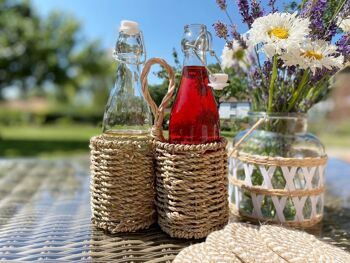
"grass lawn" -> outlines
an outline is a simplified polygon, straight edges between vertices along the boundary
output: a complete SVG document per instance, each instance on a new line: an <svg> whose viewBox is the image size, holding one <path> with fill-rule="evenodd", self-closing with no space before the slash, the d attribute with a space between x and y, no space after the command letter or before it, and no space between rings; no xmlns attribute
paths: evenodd
<svg viewBox="0 0 350 263"><path fill-rule="evenodd" d="M88 146L90 137L101 133L101 129L102 128L84 125L70 125L65 126L56 124L58 125L42 126L22 126L0 127L0 157L14 157L37 156L44 156L48 157L53 156L62 156L78 154L88 154L89 150ZM329 130L324 132L318 132L317 135L325 145L327 149L337 148L350 150L350 132L338 131L330 132ZM224 132L223 130L222 135L226 137L230 143L232 141L234 132ZM167 136L167 132L165 130L165 136Z"/></svg>
<svg viewBox="0 0 350 263"><path fill-rule="evenodd" d="M101 133L101 129L97 127L77 125L64 126L60 125L52 125L48 126L22 126L0 127L0 157L38 156L47 156L66 155L88 153L88 143L91 136Z"/></svg>

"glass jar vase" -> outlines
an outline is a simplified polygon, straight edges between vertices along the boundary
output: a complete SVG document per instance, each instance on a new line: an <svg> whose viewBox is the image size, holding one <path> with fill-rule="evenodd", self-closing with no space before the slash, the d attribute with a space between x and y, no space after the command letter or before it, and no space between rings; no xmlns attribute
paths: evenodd
<svg viewBox="0 0 350 263"><path fill-rule="evenodd" d="M324 147L317 137L307 132L307 120L304 114L278 113L269 114L263 113L249 113L251 128L238 134L234 139L233 145L237 144L230 157L229 177L230 185L230 206L232 211L247 219L255 221L266 221L295 226L311 226L321 221L323 213L324 195L324 170L327 160Z"/></svg>

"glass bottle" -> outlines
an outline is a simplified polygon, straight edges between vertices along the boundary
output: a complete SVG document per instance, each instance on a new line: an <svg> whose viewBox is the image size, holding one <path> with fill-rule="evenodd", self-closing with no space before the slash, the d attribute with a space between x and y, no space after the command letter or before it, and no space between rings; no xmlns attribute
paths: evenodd
<svg viewBox="0 0 350 263"><path fill-rule="evenodd" d="M197 24L191 24L184 27L185 33L181 43L184 54L184 61L181 80L171 112L169 123L169 142L179 144L200 144L213 142L220 140L219 117L217 105L211 87L208 86L209 81L206 66L206 53L209 49L210 41L207 30L205 25Z"/></svg>
<svg viewBox="0 0 350 263"><path fill-rule="evenodd" d="M140 66L144 61L146 57L142 32L140 31L137 22L123 20L119 30L119 36L115 48L114 56L118 63L117 72L117 76L114 87L111 91L105 110L103 121L103 133L107 135L122 136L133 136L140 137L149 135L150 130L152 123L151 113L142 93L140 79Z"/></svg>

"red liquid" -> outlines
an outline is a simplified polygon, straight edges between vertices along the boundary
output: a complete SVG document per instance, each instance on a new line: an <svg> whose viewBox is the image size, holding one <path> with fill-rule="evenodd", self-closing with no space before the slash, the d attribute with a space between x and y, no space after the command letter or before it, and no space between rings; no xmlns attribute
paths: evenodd
<svg viewBox="0 0 350 263"><path fill-rule="evenodd" d="M179 144L199 144L217 141L220 139L219 116L216 102L211 89L208 85L209 80L205 67L201 66L185 66L183 69L181 82L178 91L176 99L172 108L169 124L169 142Z"/></svg>

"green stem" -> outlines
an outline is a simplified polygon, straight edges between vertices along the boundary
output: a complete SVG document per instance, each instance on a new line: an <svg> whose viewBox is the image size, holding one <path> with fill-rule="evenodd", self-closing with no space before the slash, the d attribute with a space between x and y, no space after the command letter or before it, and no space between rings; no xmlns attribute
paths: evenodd
<svg viewBox="0 0 350 263"><path fill-rule="evenodd" d="M296 90L294 93L288 106L287 112L290 112L294 107L300 96L301 92L303 88L307 82L309 74L309 72L308 70L304 70L304 72L301 81L300 81Z"/></svg>
<svg viewBox="0 0 350 263"><path fill-rule="evenodd" d="M232 26L234 25L233 21L226 8L224 11L230 22Z"/></svg>
<svg viewBox="0 0 350 263"><path fill-rule="evenodd" d="M268 105L267 112L272 112L273 102L274 84L277 77L277 55L274 55L273 60L273 65L271 78L269 88L269 92Z"/></svg>

